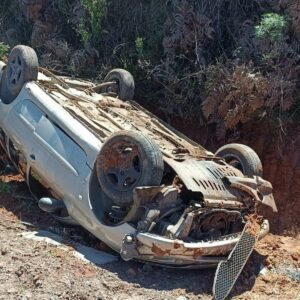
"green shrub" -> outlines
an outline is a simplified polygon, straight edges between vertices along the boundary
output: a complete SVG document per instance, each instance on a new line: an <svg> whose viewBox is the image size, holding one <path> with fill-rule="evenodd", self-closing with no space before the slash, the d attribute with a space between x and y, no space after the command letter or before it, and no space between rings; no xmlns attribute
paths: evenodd
<svg viewBox="0 0 300 300"><path fill-rule="evenodd" d="M7 56L10 48L9 46L2 42L0 42L0 59L2 59Z"/></svg>
<svg viewBox="0 0 300 300"><path fill-rule="evenodd" d="M284 32L288 25L288 20L286 16L283 16L276 13L268 13L264 14L260 23L260 24L255 27L256 36L259 38L265 38L269 39L274 42L276 42L282 40Z"/></svg>
<svg viewBox="0 0 300 300"><path fill-rule="evenodd" d="M83 42L86 43L92 40L97 43L99 41L102 30L101 24L107 13L108 0L81 0L81 3L88 13L88 17L81 21L79 28L79 33Z"/></svg>
<svg viewBox="0 0 300 300"><path fill-rule="evenodd" d="M84 45L88 45L86 44L91 40L92 36L92 34L89 30L89 29L86 24L86 22L82 19L80 22L77 30L80 37L81 43L82 41Z"/></svg>
<svg viewBox="0 0 300 300"><path fill-rule="evenodd" d="M140 58L143 57L144 51L144 38L140 37L137 37L135 41L136 50L138 54L138 58L139 56Z"/></svg>

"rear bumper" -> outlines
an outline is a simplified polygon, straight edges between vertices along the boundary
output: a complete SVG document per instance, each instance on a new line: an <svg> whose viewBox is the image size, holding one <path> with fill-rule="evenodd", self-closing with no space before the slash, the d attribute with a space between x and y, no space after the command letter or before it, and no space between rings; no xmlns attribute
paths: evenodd
<svg viewBox="0 0 300 300"><path fill-rule="evenodd" d="M171 267L194 268L200 268L215 267L220 261L225 260L240 238L240 235L229 236L221 240L211 241L207 242L187 243L180 240L174 240L148 233L138 233L134 239L126 237L124 239L121 251L121 257L126 260L135 259L161 264ZM269 224L268 220L264 220L261 226L259 237L259 239L263 238L269 231Z"/></svg>

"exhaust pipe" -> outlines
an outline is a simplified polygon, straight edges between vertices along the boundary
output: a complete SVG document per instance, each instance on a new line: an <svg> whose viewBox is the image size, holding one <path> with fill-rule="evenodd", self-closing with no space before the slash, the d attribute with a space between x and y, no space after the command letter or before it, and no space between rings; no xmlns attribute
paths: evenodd
<svg viewBox="0 0 300 300"><path fill-rule="evenodd" d="M54 213L66 208L66 207L63 201L52 198L41 198L38 203L39 208L44 211L48 213Z"/></svg>

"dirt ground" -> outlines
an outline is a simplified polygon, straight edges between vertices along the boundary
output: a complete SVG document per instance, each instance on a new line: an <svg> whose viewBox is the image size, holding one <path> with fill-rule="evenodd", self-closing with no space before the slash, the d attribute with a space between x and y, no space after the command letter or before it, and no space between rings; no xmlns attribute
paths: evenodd
<svg viewBox="0 0 300 300"><path fill-rule="evenodd" d="M82 229L78 228L64 228L40 210L28 194L24 183L16 177L2 177L0 186L0 299L120 299L212 299L212 289L214 274L214 270L181 270L167 269L146 265L140 263L119 261L99 267L88 264L74 257L70 253L61 250L55 246L24 239L19 233L40 229L44 229L63 235L66 245L72 245L72 242L79 242L103 250L110 251L106 246ZM299 237L269 235L260 242L241 275L232 293L230 299L300 299L300 244ZM9 181L8 186L2 181ZM267 267L262 271L263 266Z"/></svg>

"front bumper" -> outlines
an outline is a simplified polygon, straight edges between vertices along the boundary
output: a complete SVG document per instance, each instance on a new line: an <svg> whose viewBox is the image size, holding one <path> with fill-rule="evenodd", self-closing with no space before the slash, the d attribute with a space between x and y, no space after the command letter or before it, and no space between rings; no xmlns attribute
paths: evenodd
<svg viewBox="0 0 300 300"><path fill-rule="evenodd" d="M189 243L179 240L174 240L148 233L139 233L134 237L129 235L124 238L121 251L121 257L125 260L136 259L146 261L171 267L194 268L205 268L218 266L219 261L226 260L228 255L236 245L240 238L240 234L227 236L222 239L211 241L205 241L193 243ZM264 220L260 228L259 239L263 238L269 231L269 224L268 220Z"/></svg>

